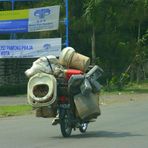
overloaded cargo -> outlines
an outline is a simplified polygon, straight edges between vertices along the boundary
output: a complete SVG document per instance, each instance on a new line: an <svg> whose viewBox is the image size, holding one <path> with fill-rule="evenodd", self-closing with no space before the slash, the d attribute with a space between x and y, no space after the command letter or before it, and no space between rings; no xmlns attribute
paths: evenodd
<svg viewBox="0 0 148 148"><path fill-rule="evenodd" d="M87 97L83 95L81 93L79 94L74 96L74 100L76 107L76 109L80 118L83 119L88 119L88 120L93 118L97 118L98 115L100 115L99 101L98 95L90 93Z"/></svg>
<svg viewBox="0 0 148 148"><path fill-rule="evenodd" d="M57 98L57 82L54 76L49 74L43 73L38 73L36 74L30 78L29 82L28 83L28 88L27 93L28 103L34 107L38 107L47 106L54 104Z"/></svg>
<svg viewBox="0 0 148 148"><path fill-rule="evenodd" d="M73 48L69 47L65 48L64 48L61 53L59 59L60 64L66 66L68 68L73 68L78 69L84 72L87 70L90 64L90 58L80 54L76 52Z"/></svg>
<svg viewBox="0 0 148 148"><path fill-rule="evenodd" d="M68 102L72 102L75 107L75 111L78 117L83 120L89 120L95 118L100 115L99 100L97 93L101 89L101 85L97 81L100 75L100 71L103 72L98 66L94 66L93 68L89 70L90 58L85 56L78 53L71 47L68 47L63 49L58 60L55 56L50 55L46 57L42 57L38 59L33 63L32 67L25 72L26 76L29 77L28 88L27 92L28 102L31 105L36 109L36 117L53 117L57 115L58 111L57 107L59 102L63 103L62 102L62 98L63 100L66 98Z"/></svg>
<svg viewBox="0 0 148 148"><path fill-rule="evenodd" d="M54 56L52 55L50 55L46 57L42 57L33 62L33 64L31 68L25 71L26 76L30 78L31 77L38 73L42 73L41 72L54 75L57 76L60 74L60 70L63 70L63 67L59 64L59 60Z"/></svg>

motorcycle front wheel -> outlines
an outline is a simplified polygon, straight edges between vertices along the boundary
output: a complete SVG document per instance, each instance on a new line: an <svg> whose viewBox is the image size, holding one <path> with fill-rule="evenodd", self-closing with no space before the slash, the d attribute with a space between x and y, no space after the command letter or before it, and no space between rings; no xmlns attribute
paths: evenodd
<svg viewBox="0 0 148 148"><path fill-rule="evenodd" d="M61 113L60 124L61 132L64 138L65 137L69 137L70 136L72 131L72 127L71 122L68 116L67 111L62 111Z"/></svg>
<svg viewBox="0 0 148 148"><path fill-rule="evenodd" d="M88 123L82 123L80 127L79 126L79 130L81 133L85 133L88 127Z"/></svg>

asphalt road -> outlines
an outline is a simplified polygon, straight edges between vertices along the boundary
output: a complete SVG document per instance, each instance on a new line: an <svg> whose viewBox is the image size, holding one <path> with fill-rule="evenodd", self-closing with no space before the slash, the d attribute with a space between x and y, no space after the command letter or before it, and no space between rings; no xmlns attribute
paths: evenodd
<svg viewBox="0 0 148 148"><path fill-rule="evenodd" d="M0 96L0 106L4 106L19 105L26 105L27 103L27 96L25 95L18 95L16 96Z"/></svg>
<svg viewBox="0 0 148 148"><path fill-rule="evenodd" d="M90 124L86 134L81 134L78 130L73 132L71 138L62 138L60 131L59 126L54 126L56 127L51 126L51 119L47 119L37 118L32 115L19 117L13 117L0 119L0 148L69 148L128 148L148 148L148 98L141 101L131 101L123 103L116 103L114 104L101 106L102 114L97 120L96 122Z"/></svg>

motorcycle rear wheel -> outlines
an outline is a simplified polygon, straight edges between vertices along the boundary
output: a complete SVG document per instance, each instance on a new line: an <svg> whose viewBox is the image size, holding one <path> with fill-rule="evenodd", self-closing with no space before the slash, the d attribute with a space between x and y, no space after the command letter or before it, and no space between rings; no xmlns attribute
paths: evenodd
<svg viewBox="0 0 148 148"><path fill-rule="evenodd" d="M69 118L68 117L67 112L65 111L62 116L63 116L60 121L60 124L61 132L64 138L65 137L69 137L71 135L72 129L71 123Z"/></svg>

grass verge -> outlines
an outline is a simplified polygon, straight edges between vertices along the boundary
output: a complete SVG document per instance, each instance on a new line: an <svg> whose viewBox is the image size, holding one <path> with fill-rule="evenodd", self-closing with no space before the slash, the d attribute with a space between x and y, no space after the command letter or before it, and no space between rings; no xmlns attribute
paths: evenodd
<svg viewBox="0 0 148 148"><path fill-rule="evenodd" d="M106 90L106 88L103 88L102 91L103 95L104 93L107 94L114 94L122 92L123 93L131 93L129 94L133 93L131 94L136 93L141 94L145 93L148 93L148 82L147 81L139 84L135 83L130 83L120 90L118 88L114 89L116 88L111 88Z"/></svg>
<svg viewBox="0 0 148 148"><path fill-rule="evenodd" d="M139 83L141 84L134 83L130 83L127 85L121 90L116 89L115 91L115 89L110 91L107 91L102 89L101 95L100 98L100 103L106 105L108 105L116 103L123 103L128 102L143 101L148 100L148 82L144 82L146 83Z"/></svg>
<svg viewBox="0 0 148 148"><path fill-rule="evenodd" d="M18 105L14 106L0 106L0 117L4 117L15 116L23 115L27 114L32 113L32 107L28 105Z"/></svg>

